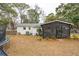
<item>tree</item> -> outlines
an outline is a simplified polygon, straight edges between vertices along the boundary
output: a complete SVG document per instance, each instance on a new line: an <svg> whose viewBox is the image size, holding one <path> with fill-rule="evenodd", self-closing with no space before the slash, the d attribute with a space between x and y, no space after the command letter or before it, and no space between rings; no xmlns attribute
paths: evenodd
<svg viewBox="0 0 79 59"><path fill-rule="evenodd" d="M56 15L57 15L59 19L64 19L62 20L66 21L74 23L78 28L79 26L78 27L79 23L77 22L79 22L78 17L79 19L79 3L66 3L68 4L63 4L59 5L56 9Z"/></svg>
<svg viewBox="0 0 79 59"><path fill-rule="evenodd" d="M64 4L62 2L61 5L59 5L56 9L56 16L58 16L58 19L62 19L63 18L64 20L63 14L65 13L62 13L64 6Z"/></svg>
<svg viewBox="0 0 79 59"><path fill-rule="evenodd" d="M22 20L23 18L23 23L29 23L29 18L28 20L27 15L21 15Z"/></svg>
<svg viewBox="0 0 79 59"><path fill-rule="evenodd" d="M51 14L48 14L48 16L46 16L46 22L52 21L57 19L57 18L53 13L49 13Z"/></svg>
<svg viewBox="0 0 79 59"><path fill-rule="evenodd" d="M8 3L4 4L6 3L0 3L0 18L4 18L11 19L11 17L16 17L17 15L16 11L13 9L11 4L6 4Z"/></svg>
<svg viewBox="0 0 79 59"><path fill-rule="evenodd" d="M23 23L25 20L26 19L27 22L27 19L26 18L28 16L25 14L28 8L29 10L30 6L24 3L15 3L13 4L15 8L16 7L18 10L20 15L19 17L21 18L21 23ZM26 17L25 17L26 16Z"/></svg>
<svg viewBox="0 0 79 59"><path fill-rule="evenodd" d="M42 10L40 8L40 6L39 8L36 4L34 9L29 9L27 13L28 13L29 21L29 23L39 23L40 19L39 21L39 18L42 13Z"/></svg>
<svg viewBox="0 0 79 59"><path fill-rule="evenodd" d="M9 22L9 23L12 22L12 18L18 17L17 16L17 14L14 8L12 8L12 4L4 3L0 3L0 18L1 20L5 20Z"/></svg>
<svg viewBox="0 0 79 59"><path fill-rule="evenodd" d="M77 26L75 27L79 28L79 16L74 16L74 19L73 17L72 22Z"/></svg>

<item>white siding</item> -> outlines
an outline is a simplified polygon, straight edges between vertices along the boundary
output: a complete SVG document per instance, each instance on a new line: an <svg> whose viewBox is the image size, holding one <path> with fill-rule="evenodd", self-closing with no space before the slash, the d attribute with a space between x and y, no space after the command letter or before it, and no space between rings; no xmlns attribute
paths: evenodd
<svg viewBox="0 0 79 59"><path fill-rule="evenodd" d="M35 28L31 27L30 33L32 33L32 35L36 35L37 33L37 28Z"/></svg>
<svg viewBox="0 0 79 59"><path fill-rule="evenodd" d="M22 28L24 27L17 27L17 33L24 34L27 32Z"/></svg>
<svg viewBox="0 0 79 59"><path fill-rule="evenodd" d="M23 27L17 27L17 33L24 34L26 34L27 30L29 33L32 33L32 35L36 35L38 32L37 33L37 28L32 27L31 26L29 30L29 27L24 27L26 28L25 31Z"/></svg>

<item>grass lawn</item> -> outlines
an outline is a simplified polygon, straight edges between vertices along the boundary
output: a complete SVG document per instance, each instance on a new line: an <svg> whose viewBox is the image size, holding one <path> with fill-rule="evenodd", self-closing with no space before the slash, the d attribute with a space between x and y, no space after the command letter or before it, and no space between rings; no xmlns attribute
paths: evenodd
<svg viewBox="0 0 79 59"><path fill-rule="evenodd" d="M40 37L36 36L31 36L17 35L9 35L10 42L6 45L4 47L5 50L8 55L13 56L37 56L37 55L41 56L41 55L45 56L49 55L49 56L53 55L51 56L58 55L58 56L61 55L67 55L65 56L70 55L79 55L79 41L77 40L51 40L53 39L48 40L44 39L40 40Z"/></svg>

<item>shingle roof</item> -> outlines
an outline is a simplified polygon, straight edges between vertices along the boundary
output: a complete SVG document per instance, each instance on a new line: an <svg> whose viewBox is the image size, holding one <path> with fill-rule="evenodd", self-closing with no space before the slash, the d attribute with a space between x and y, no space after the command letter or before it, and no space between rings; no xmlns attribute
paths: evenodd
<svg viewBox="0 0 79 59"><path fill-rule="evenodd" d="M22 24L18 24L15 26L20 27L40 27L41 24L34 23L30 23L26 24L28 23L24 23Z"/></svg>

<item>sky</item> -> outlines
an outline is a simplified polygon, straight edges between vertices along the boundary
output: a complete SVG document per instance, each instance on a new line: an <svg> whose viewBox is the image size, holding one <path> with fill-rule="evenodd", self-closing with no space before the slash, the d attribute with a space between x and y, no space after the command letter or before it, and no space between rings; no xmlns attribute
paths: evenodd
<svg viewBox="0 0 79 59"><path fill-rule="evenodd" d="M54 0L45 0L47 1L43 0L32 0L34 1L27 0L26 4L27 4L34 8L35 5L38 5L44 12L45 16L46 16L51 13L55 13L53 14L57 13L55 11L56 7L59 7L57 6L61 4L60 3L54 2L52 1ZM40 22L38 23L43 23L45 21L42 19L46 19L44 17L40 17Z"/></svg>
<svg viewBox="0 0 79 59"><path fill-rule="evenodd" d="M35 0L32 2L29 0L27 0L26 4L28 4L32 7L34 7L34 5L37 5L44 11L45 15L49 15L48 14L53 12L54 14L55 12L55 10L58 5L60 5L60 3L54 2L52 1L54 0L49 0L43 1Z"/></svg>

